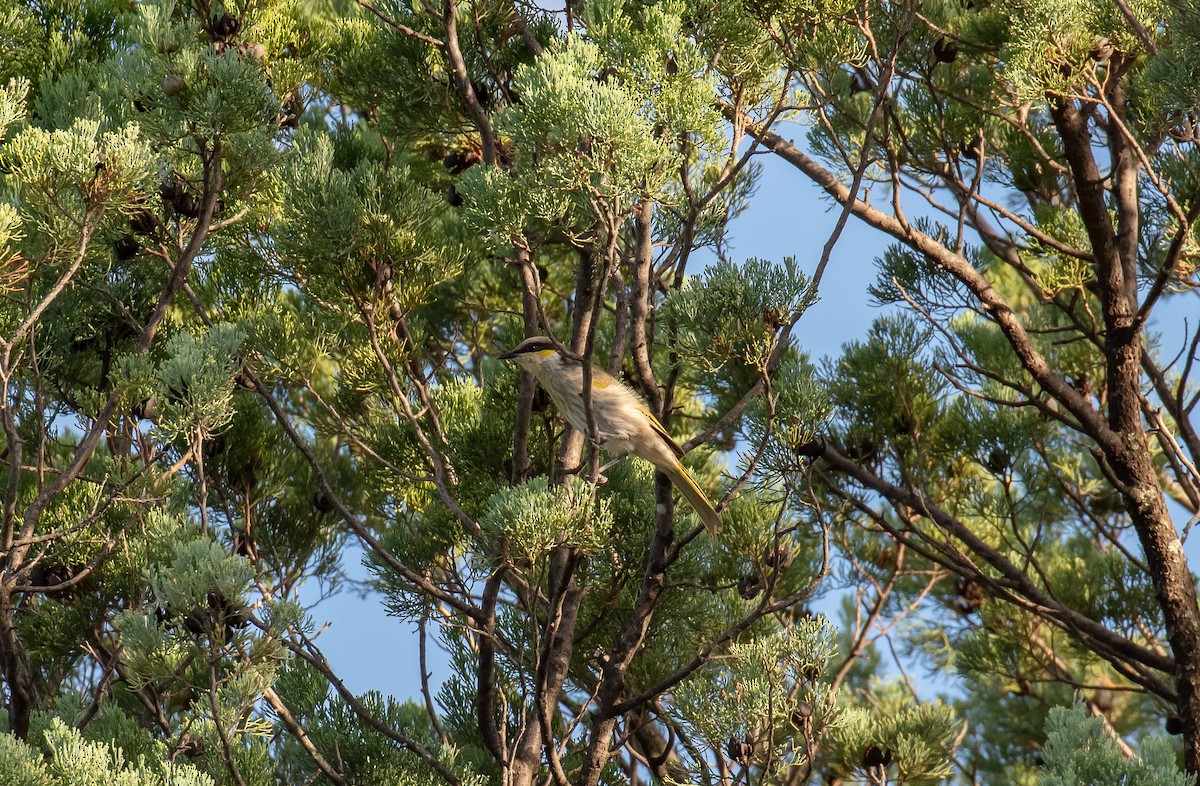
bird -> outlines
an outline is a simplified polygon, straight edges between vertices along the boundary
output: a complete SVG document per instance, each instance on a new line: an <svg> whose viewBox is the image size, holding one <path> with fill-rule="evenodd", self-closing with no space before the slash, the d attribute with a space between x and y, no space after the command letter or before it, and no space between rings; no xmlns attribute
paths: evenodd
<svg viewBox="0 0 1200 786"><path fill-rule="evenodd" d="M597 441L606 451L618 458L632 454L647 461L668 477L698 515L711 533L719 532L721 525L719 514L681 461L684 451L671 437L640 397L626 385L601 369L592 367L591 401ZM583 395L584 369L581 361L564 355L553 341L543 336L534 336L525 339L513 349L499 356L501 360L512 360L536 379L571 426L585 435L589 433Z"/></svg>

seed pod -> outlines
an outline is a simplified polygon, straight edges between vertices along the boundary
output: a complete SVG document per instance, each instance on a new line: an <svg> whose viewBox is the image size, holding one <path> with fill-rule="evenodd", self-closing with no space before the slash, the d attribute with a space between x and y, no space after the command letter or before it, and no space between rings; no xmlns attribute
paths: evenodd
<svg viewBox="0 0 1200 786"><path fill-rule="evenodd" d="M134 237L130 235L126 235L117 240L114 245L114 252L117 259L121 261L126 261L133 258L141 250L141 246Z"/></svg>
<svg viewBox="0 0 1200 786"><path fill-rule="evenodd" d="M781 544L773 548L769 546L764 550L762 560L764 565L769 568L777 568L780 570L785 570L790 567L794 560L794 555L790 547L785 544Z"/></svg>
<svg viewBox="0 0 1200 786"><path fill-rule="evenodd" d="M204 739L197 737L193 737L189 732L184 731L181 736L178 744L175 748L175 752L183 755L189 758L197 758L206 754L206 745Z"/></svg>
<svg viewBox="0 0 1200 786"><path fill-rule="evenodd" d="M266 49L264 45L258 42L246 44L241 50L243 53L260 62L264 60L266 56Z"/></svg>
<svg viewBox="0 0 1200 786"><path fill-rule="evenodd" d="M183 93L186 88L186 84L182 77L173 74L169 74L163 78L162 89L163 93L169 97L176 97Z"/></svg>
<svg viewBox="0 0 1200 786"><path fill-rule="evenodd" d="M335 503L329 496L322 491L317 491L312 498L312 504L315 510L322 514L327 514L331 512L335 509Z"/></svg>
<svg viewBox="0 0 1200 786"><path fill-rule="evenodd" d="M203 635L210 621L207 614L202 609L194 609L184 618L183 623L186 630L195 636Z"/></svg>
<svg viewBox="0 0 1200 786"><path fill-rule="evenodd" d="M130 218L130 229L136 234L146 235L152 233L157 226L157 220L152 211L144 208L134 213Z"/></svg>
<svg viewBox="0 0 1200 786"><path fill-rule="evenodd" d="M810 458L819 458L824 455L825 445L824 441L820 438L816 438L796 447L795 452L800 456Z"/></svg>
<svg viewBox="0 0 1200 786"><path fill-rule="evenodd" d="M959 53L957 42L943 37L937 40L933 45L932 50L937 62L948 63L954 62L957 58Z"/></svg>
<svg viewBox="0 0 1200 786"><path fill-rule="evenodd" d="M754 746L748 733L744 740L739 740L735 737L730 737L726 746L726 752L730 759L737 763L746 764L753 754Z"/></svg>
<svg viewBox="0 0 1200 786"><path fill-rule="evenodd" d="M985 465L992 473L999 474L1004 472L1011 467L1011 458L1007 452L999 447L994 447L989 453Z"/></svg>
<svg viewBox="0 0 1200 786"><path fill-rule="evenodd" d="M443 160L443 166L450 171L450 173L456 175L460 174L481 161L482 157L479 152L471 149L456 149L448 152Z"/></svg>
<svg viewBox="0 0 1200 786"><path fill-rule="evenodd" d="M962 600L960 610L965 616L979 609L987 599L987 594L982 585L972 579L961 579L955 587Z"/></svg>
<svg viewBox="0 0 1200 786"><path fill-rule="evenodd" d="M960 144L960 153L962 157L973 161L978 162L982 159L984 148L984 139L982 133L977 133L973 139L965 141Z"/></svg>
<svg viewBox="0 0 1200 786"><path fill-rule="evenodd" d="M760 578L755 574L748 574L738 581L736 588L739 596L746 600L752 600L760 594L762 588Z"/></svg>
<svg viewBox="0 0 1200 786"><path fill-rule="evenodd" d="M256 549L254 544L252 538L235 529L232 534L232 553L252 559L255 555Z"/></svg>
<svg viewBox="0 0 1200 786"><path fill-rule="evenodd" d="M862 761L865 768L870 769L885 767L892 762L892 754L890 750L874 744L867 746L864 752Z"/></svg>
<svg viewBox="0 0 1200 786"><path fill-rule="evenodd" d="M784 316L775 308L768 308L763 310L762 315L764 326L770 330L775 331L784 326L787 322Z"/></svg>
<svg viewBox="0 0 1200 786"><path fill-rule="evenodd" d="M856 443L847 445L847 455L851 458L861 463L873 463L879 456L879 447L877 443L869 437L865 437Z"/></svg>
<svg viewBox="0 0 1200 786"><path fill-rule="evenodd" d="M179 48L179 41L172 36L165 36L155 40L154 47L159 54L168 55L175 53Z"/></svg>
<svg viewBox="0 0 1200 786"><path fill-rule="evenodd" d="M238 16L227 13L213 19L211 26L211 31L214 37L221 40L226 40L236 35L242 28L242 21Z"/></svg>
<svg viewBox="0 0 1200 786"><path fill-rule="evenodd" d="M389 283L393 275L393 267L388 264L374 266L375 280L375 285L381 289Z"/></svg>
<svg viewBox="0 0 1200 786"><path fill-rule="evenodd" d="M180 192L174 199L172 203L176 211L181 215L190 218L195 218L199 217L202 207L200 201L190 194L185 192Z"/></svg>
<svg viewBox="0 0 1200 786"><path fill-rule="evenodd" d="M1101 37L1088 55L1095 61L1106 61L1110 59L1115 52L1115 48L1107 37Z"/></svg>
<svg viewBox="0 0 1200 786"><path fill-rule="evenodd" d="M159 193L164 202L168 203L172 203L176 196L182 193L182 188L174 179L167 179L162 182L159 187Z"/></svg>
<svg viewBox="0 0 1200 786"><path fill-rule="evenodd" d="M476 80L470 82L472 91L481 107L486 110L490 109L493 104L493 96L487 85L480 81Z"/></svg>
<svg viewBox="0 0 1200 786"><path fill-rule="evenodd" d="M132 407L130 415L137 420L148 419L153 419L155 412L156 400L152 397L146 397Z"/></svg>
<svg viewBox="0 0 1200 786"><path fill-rule="evenodd" d="M791 715L792 724L801 729L811 718L813 714L813 709L810 703L804 700L798 700L796 705Z"/></svg>
<svg viewBox="0 0 1200 786"><path fill-rule="evenodd" d="M293 91L288 97L281 109L279 124L281 128L289 128L294 129L298 128L300 119L304 113L304 108L303 97L299 91Z"/></svg>

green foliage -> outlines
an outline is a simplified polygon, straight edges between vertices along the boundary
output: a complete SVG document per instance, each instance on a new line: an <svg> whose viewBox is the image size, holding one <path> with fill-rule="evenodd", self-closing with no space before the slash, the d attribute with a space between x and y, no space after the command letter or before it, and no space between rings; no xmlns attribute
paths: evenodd
<svg viewBox="0 0 1200 786"><path fill-rule="evenodd" d="M848 777L878 778L879 763L873 761L869 752L872 748L890 753L885 769L894 769L898 783L939 783L953 773L950 761L963 727L953 708L940 701L914 703L902 685L876 683L869 688L870 700L865 706L847 707L830 734L836 753L836 767Z"/></svg>
<svg viewBox="0 0 1200 786"><path fill-rule="evenodd" d="M1081 783L1108 786L1184 786L1195 783L1195 777L1180 771L1170 741L1160 737L1142 739L1140 755L1133 759L1127 758L1116 744L1105 732L1102 719L1089 716L1082 706L1077 703L1072 707L1058 707L1051 710L1046 722L1046 742L1042 754L1046 766L1038 781L1039 786L1070 786Z"/></svg>
<svg viewBox="0 0 1200 786"><path fill-rule="evenodd" d="M678 333L680 351L700 369L711 373L732 362L756 370L763 369L779 340L779 330L799 318L816 300L816 295L794 257L786 257L781 264L752 257L740 265L719 261L688 281L667 300L663 306L664 316Z"/></svg>
<svg viewBox="0 0 1200 786"><path fill-rule="evenodd" d="M1012 80L1017 98L1043 98L1047 90L1066 90L1076 86L1090 64L1089 53L1101 38L1108 38L1119 51L1138 54L1143 45L1122 18L1116 2L1061 2L1048 4L1016 0L997 5L997 12L1016 22L1000 55L1006 64L1004 76ZM1152 20L1162 13L1163 4L1153 0L1130 5L1141 25L1153 24Z"/></svg>
<svg viewBox="0 0 1200 786"><path fill-rule="evenodd" d="M492 498L489 511L483 521L485 527L508 539L513 548L531 562L538 562L556 546L567 545L586 553L594 553L607 545L612 518L606 498L597 497L592 487L582 478L574 477L561 485L549 486L546 478L539 476L520 486L499 491Z"/></svg>
<svg viewBox="0 0 1200 786"><path fill-rule="evenodd" d="M631 208L642 194L655 194L679 162L667 138L652 132L657 119L648 84L638 88L600 74L613 66L597 44L571 36L529 67L520 68L514 78L514 88L522 97L522 103L505 111L497 119L498 126L512 139L513 155L518 164L515 178L487 168L478 168L463 180L463 194L473 208L469 214L477 226L501 240L548 223L585 227L603 219L605 208L619 214Z"/></svg>
<svg viewBox="0 0 1200 786"><path fill-rule="evenodd" d="M1174 696L1154 668L1172 644L1123 472L1153 466L1144 482L1195 512L1188 361L1159 365L1158 348L1196 343L1144 334L1143 378L1123 389L1105 349L1123 330L1104 292L1118 269L1133 300L1195 290L1196 129L1200 26L1188 5L1160 0L894 4L840 0L591 0L555 13L524 2L457 2L452 20L428 4L303 0L232 3L0 0L0 586L4 694L28 743L0 733L0 777L21 784L326 782L313 749L349 783L497 783L526 749L526 781L578 780L594 764L599 782L807 782L1183 783L1168 743L1147 740L1133 762L1106 735L1140 744ZM730 224L755 194L762 153L777 153L839 201L857 172L860 218L891 234L870 295L888 311L836 355L810 362L805 314L818 294L805 272L817 247L796 233L809 256L730 262ZM592 360L643 393L687 452L683 460L722 511L720 533L699 527L648 463L622 458L590 484L585 453L553 404L494 356L534 331L593 348ZM370 693L350 702L299 599L354 588L449 655L453 676L415 700ZM958 699L930 701L890 677L885 651L900 665L934 669ZM1120 405L1146 401L1124 440L1152 439L1140 463L1111 461ZM1126 261L1118 268L1093 241L1109 225ZM369 582L342 561L352 537L363 545ZM818 601L842 608L841 631L810 611ZM1081 684L1088 712L1061 710ZM1077 169L1088 152L1098 173L1085 183ZM1045 725L1044 771L1032 764ZM1075 107L1084 133L1066 134Z"/></svg>
<svg viewBox="0 0 1200 786"><path fill-rule="evenodd" d="M330 136L306 131L298 134L295 148L280 171L277 187L289 195L273 235L280 261L310 283L311 295L331 304L374 303L393 277L404 286L393 289L397 304L406 312L427 300L433 287L458 272L459 256L441 232L440 211L428 191L415 182L407 171L367 158L339 162Z"/></svg>
<svg viewBox="0 0 1200 786"><path fill-rule="evenodd" d="M732 646L728 658L707 666L676 689L673 704L678 717L716 749L724 748L726 740L758 739L766 732L772 744L770 759L785 757L784 764L801 764L806 754L803 742L791 742L797 725L792 716L800 702L809 710L809 733L823 734L827 730L838 728L842 718L836 697L821 678L835 653L834 630L825 618L809 616L789 626Z"/></svg>
<svg viewBox="0 0 1200 786"><path fill-rule="evenodd" d="M131 761L121 749L111 743L87 740L78 730L67 725L59 718L51 718L39 737L38 745L26 744L6 732L0 732L0 764L3 768L5 783L14 786L127 786L215 786L216 781L191 766L168 759L165 746L159 745L152 756L141 756Z"/></svg>
<svg viewBox="0 0 1200 786"><path fill-rule="evenodd" d="M335 697L328 697L305 713L306 728L313 742L327 757L340 761L352 783L386 783L401 786L431 786L445 782L429 764L410 751L401 748L376 730L363 727L361 719L345 702ZM358 698L370 715L401 735L431 748L437 749L436 738L429 726L424 708L413 702L403 702L372 692ZM459 772L464 786L483 786L487 781L480 776L464 773L459 761L459 752L453 748L441 748L437 753L437 761L452 772Z"/></svg>
<svg viewBox="0 0 1200 786"><path fill-rule="evenodd" d="M825 387L820 383L817 370L806 358L789 351L774 372L769 393L756 401L748 408L742 433L751 445L762 446L759 460L769 472L783 474L797 466L804 448L825 430L833 413Z"/></svg>
<svg viewBox="0 0 1200 786"><path fill-rule="evenodd" d="M238 372L238 349L246 334L238 326L218 323L198 337L186 332L173 336L164 347L167 357L158 369L158 379L162 387L163 404L156 425L165 438L169 439L184 435L205 438L218 433L228 426L234 415L232 405L234 378Z"/></svg>
<svg viewBox="0 0 1200 786"><path fill-rule="evenodd" d="M66 129L53 131L29 126L13 135L5 144L2 161L7 185L19 193L27 227L42 226L55 228L42 242L76 246L59 211L64 211L77 222L93 222L106 210L123 206L148 187L156 173L150 149L136 125L128 125L116 131L102 131L100 122L89 119L77 119Z"/></svg>

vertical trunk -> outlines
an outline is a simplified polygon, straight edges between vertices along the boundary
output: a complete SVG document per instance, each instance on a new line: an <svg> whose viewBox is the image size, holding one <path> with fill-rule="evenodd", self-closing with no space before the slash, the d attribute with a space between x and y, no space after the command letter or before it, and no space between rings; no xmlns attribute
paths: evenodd
<svg viewBox="0 0 1200 786"><path fill-rule="evenodd" d="M625 676L644 639L658 601L664 588L668 554L675 537L674 523L673 490L671 483L662 473L656 473L656 531L649 548L641 587L630 618L621 631L609 653L602 671L595 699L595 718L589 736L588 747L581 773L577 780L578 786L596 786L612 752L611 739L618 718L609 711L621 700L625 690Z"/></svg>
<svg viewBox="0 0 1200 786"><path fill-rule="evenodd" d="M31 713L37 702L37 697L33 674L24 649L14 625L15 620L10 587L0 588L0 662L3 666L4 681L9 695L8 710L10 731L18 738L25 739L28 734Z"/></svg>
<svg viewBox="0 0 1200 786"><path fill-rule="evenodd" d="M651 331L648 326L652 299L653 255L652 233L653 201L645 200L638 205L635 215L636 243L635 254L631 262L633 269L631 279L630 310L632 356L640 387L652 411L661 416L663 403L653 370L650 352Z"/></svg>
<svg viewBox="0 0 1200 786"><path fill-rule="evenodd" d="M514 428L514 445L510 479L514 485L523 481L529 470L528 439L536 382L528 372L521 371L518 407ZM538 336L538 283L528 249L517 245L516 250L516 262L521 279L524 326L524 337Z"/></svg>
<svg viewBox="0 0 1200 786"><path fill-rule="evenodd" d="M584 594L575 581L576 558L567 548L559 548L552 554L550 572L551 602L535 675L535 691L516 744L507 786L536 786L543 763L542 750L554 744L551 732L542 722L543 717L552 717L557 710L558 700L570 663L579 608Z"/></svg>
<svg viewBox="0 0 1200 786"><path fill-rule="evenodd" d="M1116 122L1111 119L1106 130L1112 166L1112 192L1106 195L1103 177L1093 155L1088 120L1070 101L1059 100L1052 103L1054 118L1073 178L1081 216L1095 256L1096 280L1105 327L1105 353L1109 432L1095 436L1118 483L1142 547L1164 618L1168 640L1176 666L1177 713L1183 726L1186 766L1189 772L1200 773L1200 611L1195 587L1177 531L1169 514L1141 417L1141 336L1136 324L1138 297L1136 280L1140 210L1137 179L1141 163ZM1124 116L1127 103L1118 79L1112 79L1106 95L1116 116ZM1116 213L1116 231L1109 210L1114 208ZM1119 58L1114 58L1113 68L1120 70Z"/></svg>
<svg viewBox="0 0 1200 786"><path fill-rule="evenodd" d="M1144 551L1155 589L1158 603L1163 612L1167 635L1176 667L1174 681L1177 694L1177 713L1182 722L1186 768L1191 773L1200 773L1200 618L1196 590L1181 543L1162 496L1146 439L1139 429L1136 433L1127 431L1120 434L1130 447L1108 457L1117 478L1130 489L1125 496L1126 505Z"/></svg>
<svg viewBox="0 0 1200 786"><path fill-rule="evenodd" d="M532 699L517 740L510 765L507 786L535 786L543 765L542 752L554 744L551 731L543 721L556 714L559 698L570 664L579 609L585 593L574 578L579 557L572 549L560 547L551 552L548 584L549 608L539 651ZM594 256L589 248L581 251L576 286L570 351L584 355L598 298ZM579 466L583 443L583 435L569 428L568 435L561 446L559 471ZM528 308L537 304L525 301L527 329L529 322Z"/></svg>

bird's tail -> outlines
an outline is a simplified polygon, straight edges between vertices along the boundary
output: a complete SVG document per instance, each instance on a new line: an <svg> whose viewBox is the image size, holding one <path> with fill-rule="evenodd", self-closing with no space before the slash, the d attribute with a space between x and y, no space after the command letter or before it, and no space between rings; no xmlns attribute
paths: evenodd
<svg viewBox="0 0 1200 786"><path fill-rule="evenodd" d="M718 514L704 493L699 487L690 472L677 460L673 465L659 469L664 472L699 516L710 533L715 534L721 530L721 521Z"/></svg>

